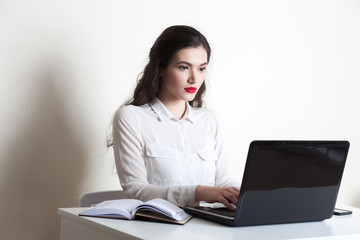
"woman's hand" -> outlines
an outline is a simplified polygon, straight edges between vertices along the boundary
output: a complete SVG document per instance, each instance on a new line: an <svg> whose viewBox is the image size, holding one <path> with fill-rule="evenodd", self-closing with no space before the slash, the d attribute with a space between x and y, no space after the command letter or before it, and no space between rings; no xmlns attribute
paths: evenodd
<svg viewBox="0 0 360 240"><path fill-rule="evenodd" d="M232 205L232 204L237 205L237 201L239 196L239 189L238 189L234 187L221 187L201 186L200 185L196 187L195 192L195 198L196 202L203 201L210 202L220 202L224 204L227 208L231 210L235 210L235 209Z"/></svg>

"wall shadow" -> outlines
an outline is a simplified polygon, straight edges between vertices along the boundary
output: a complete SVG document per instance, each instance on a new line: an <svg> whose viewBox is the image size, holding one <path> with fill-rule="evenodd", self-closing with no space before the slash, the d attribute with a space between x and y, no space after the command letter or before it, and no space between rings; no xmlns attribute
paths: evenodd
<svg viewBox="0 0 360 240"><path fill-rule="evenodd" d="M1 204L0 209L0 238L9 240L16 239L42 240L49 239L59 239L59 224L60 220L57 214L57 207L72 207L77 206L78 197L81 192L81 185L87 171L87 153L86 148L73 131L74 127L69 120L63 94L55 82L62 81L63 74L61 74L52 66L42 71L33 82L38 85L37 90L33 97L34 101L27 102L24 98L24 107L27 111L26 118L22 120L13 142L10 143L2 159L6 164L7 171L1 192L0 200Z"/></svg>

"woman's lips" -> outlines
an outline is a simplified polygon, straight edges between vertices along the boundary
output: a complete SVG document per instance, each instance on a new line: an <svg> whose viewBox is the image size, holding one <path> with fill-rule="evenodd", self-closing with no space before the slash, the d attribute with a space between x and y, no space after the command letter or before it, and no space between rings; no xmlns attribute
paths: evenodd
<svg viewBox="0 0 360 240"><path fill-rule="evenodd" d="M195 93L197 89L196 87L189 87L184 89L186 90L186 91L190 93Z"/></svg>

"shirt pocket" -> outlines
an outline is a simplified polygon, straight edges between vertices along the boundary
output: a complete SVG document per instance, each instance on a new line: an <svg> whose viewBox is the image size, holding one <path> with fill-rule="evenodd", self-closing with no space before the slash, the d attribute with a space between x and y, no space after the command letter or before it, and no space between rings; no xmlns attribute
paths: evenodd
<svg viewBox="0 0 360 240"><path fill-rule="evenodd" d="M181 153L176 149L163 145L151 143L146 145L145 159L146 163L147 173L148 174L147 178L149 183L161 186L170 186L179 185L183 183L184 174L186 170L184 162L181 157Z"/></svg>
<svg viewBox="0 0 360 240"><path fill-rule="evenodd" d="M201 151L197 152L201 164L202 170L201 180L201 184L206 185L213 186L215 183L215 177L216 167L215 163L218 158L216 152L213 150L203 150L205 151Z"/></svg>

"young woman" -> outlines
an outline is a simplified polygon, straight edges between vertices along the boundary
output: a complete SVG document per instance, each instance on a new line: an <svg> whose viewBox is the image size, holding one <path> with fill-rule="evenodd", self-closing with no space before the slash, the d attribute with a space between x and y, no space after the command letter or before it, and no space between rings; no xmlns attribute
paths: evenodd
<svg viewBox="0 0 360 240"><path fill-rule="evenodd" d="M116 112L113 123L113 145L116 164L122 188L129 198L135 198L145 201L154 198L163 198L179 206L195 206L199 201L214 202L220 202L230 209L234 209L232 203L236 205L238 196L240 183L229 176L228 160L223 149L223 142L215 116L209 110L202 108L205 89L206 68L209 62L211 50L206 38L197 30L188 26L173 26L164 30L151 48L148 62L134 92L133 98Z"/></svg>

